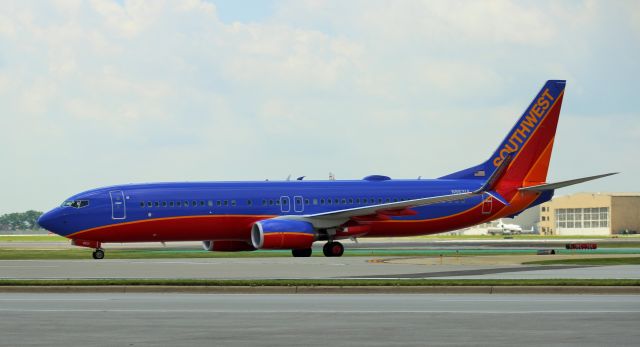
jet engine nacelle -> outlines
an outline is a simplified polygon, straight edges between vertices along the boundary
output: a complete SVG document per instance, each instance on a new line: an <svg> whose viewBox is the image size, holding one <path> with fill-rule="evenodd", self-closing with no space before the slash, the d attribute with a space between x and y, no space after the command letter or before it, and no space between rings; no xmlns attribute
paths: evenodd
<svg viewBox="0 0 640 347"><path fill-rule="evenodd" d="M306 249L311 248L312 243L317 239L317 233L311 223L302 221L288 220L269 219L257 222L253 225L251 235L252 246L258 249Z"/></svg>
<svg viewBox="0 0 640 347"><path fill-rule="evenodd" d="M209 251L229 252L248 251L252 251L257 250L250 243L243 241L203 241L203 249Z"/></svg>

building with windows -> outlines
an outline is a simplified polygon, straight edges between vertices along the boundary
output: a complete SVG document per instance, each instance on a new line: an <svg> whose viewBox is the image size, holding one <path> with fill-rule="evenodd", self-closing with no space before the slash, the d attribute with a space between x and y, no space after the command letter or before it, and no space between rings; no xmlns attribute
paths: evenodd
<svg viewBox="0 0 640 347"><path fill-rule="evenodd" d="M542 235L584 235L603 236L617 234L640 233L640 193L579 193L571 195L557 197L548 202L540 205L540 220L538 224L538 229Z"/></svg>

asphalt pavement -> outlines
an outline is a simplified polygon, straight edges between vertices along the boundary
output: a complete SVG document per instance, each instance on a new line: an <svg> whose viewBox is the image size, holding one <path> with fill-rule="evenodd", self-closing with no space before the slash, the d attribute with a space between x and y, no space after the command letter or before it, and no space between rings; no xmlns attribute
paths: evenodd
<svg viewBox="0 0 640 347"><path fill-rule="evenodd" d="M640 336L637 323L640 319L640 296L610 295L438 295L380 294L318 295L121 294L102 293L98 294L3 294L0 298L0 346L42 345L47 346L323 346L330 345L369 346L449 346L453 345L494 346L637 346Z"/></svg>
<svg viewBox="0 0 640 347"><path fill-rule="evenodd" d="M190 259L150 259L128 260L123 259L81 260L0 260L0 279L109 279L113 278L188 279L294 279L298 278L315 279L338 278L401 278L512 279L575 278L611 279L615 278L640 279L640 265L594 266L552 265L497 265L491 264L469 265L458 265L454 264L434 265L384 262L384 258L350 257L331 258L319 257L303 258L281 257L268 257L266 258L212 258Z"/></svg>

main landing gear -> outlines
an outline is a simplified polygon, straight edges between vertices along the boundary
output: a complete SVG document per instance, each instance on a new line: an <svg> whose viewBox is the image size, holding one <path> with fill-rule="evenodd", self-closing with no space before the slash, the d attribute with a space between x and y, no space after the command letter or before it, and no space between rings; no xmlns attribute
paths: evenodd
<svg viewBox="0 0 640 347"><path fill-rule="evenodd" d="M323 247L323 252L326 257L339 257L343 255L344 251L344 246L339 242L335 241L331 241L326 243Z"/></svg>
<svg viewBox="0 0 640 347"><path fill-rule="evenodd" d="M100 248L96 248L92 254L93 258L99 260L104 258L104 250Z"/></svg>
<svg viewBox="0 0 640 347"><path fill-rule="evenodd" d="M323 254L327 257L339 257L343 255L344 251L344 246L339 242L331 241L326 243L323 247ZM309 257L312 255L312 251L311 247L306 249L291 249L293 257Z"/></svg>

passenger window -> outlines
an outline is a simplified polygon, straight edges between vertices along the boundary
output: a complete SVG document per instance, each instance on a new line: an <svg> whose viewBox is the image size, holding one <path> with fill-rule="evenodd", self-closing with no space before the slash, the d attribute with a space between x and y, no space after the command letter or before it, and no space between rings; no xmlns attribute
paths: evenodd
<svg viewBox="0 0 640 347"><path fill-rule="evenodd" d="M176 204L177 207L181 207L181 201L177 201Z"/></svg>
<svg viewBox="0 0 640 347"><path fill-rule="evenodd" d="M320 204L323 205L325 204L325 200L324 199L320 199Z"/></svg>
<svg viewBox="0 0 640 347"><path fill-rule="evenodd" d="M143 203L142 201L140 204L140 207L144 207L145 205L144 201Z"/></svg>
<svg viewBox="0 0 640 347"><path fill-rule="evenodd" d="M349 204L353 204L353 198L350 198L349 200Z"/></svg>
<svg viewBox="0 0 640 347"><path fill-rule="evenodd" d="M216 204L218 207L222 206L222 204L221 200L217 200Z"/></svg>
<svg viewBox="0 0 640 347"><path fill-rule="evenodd" d="M236 204L236 200L231 200L231 206L234 206L235 208Z"/></svg>
<svg viewBox="0 0 640 347"><path fill-rule="evenodd" d="M174 207L174 201L170 201L169 204L170 207Z"/></svg>
<svg viewBox="0 0 640 347"><path fill-rule="evenodd" d="M319 199L315 198L313 200L313 205L318 205L318 200Z"/></svg>
<svg viewBox="0 0 640 347"><path fill-rule="evenodd" d="M390 202L390 198L386 198L386 203L389 203Z"/></svg>
<svg viewBox="0 0 640 347"><path fill-rule="evenodd" d="M309 205L309 199L305 199L305 205Z"/></svg>
<svg viewBox="0 0 640 347"><path fill-rule="evenodd" d="M274 202L271 198L269 201L269 205L271 206L275 203Z"/></svg>
<svg viewBox="0 0 640 347"><path fill-rule="evenodd" d="M213 201L212 200L208 200L208 202L207 203L209 207L213 207Z"/></svg>
<svg viewBox="0 0 640 347"><path fill-rule="evenodd" d="M248 206L252 206L252 200L247 200L247 204Z"/></svg>
<svg viewBox="0 0 640 347"><path fill-rule="evenodd" d="M356 200L356 204L360 204L360 198L357 198Z"/></svg>
<svg viewBox="0 0 640 347"><path fill-rule="evenodd" d="M398 200L399 199L395 198L394 197L393 202L398 202Z"/></svg>
<svg viewBox="0 0 640 347"><path fill-rule="evenodd" d="M159 207L160 205L161 204L157 201L155 201L154 204L155 207Z"/></svg>
<svg viewBox="0 0 640 347"><path fill-rule="evenodd" d="M205 201L203 200L200 201L200 206L205 206Z"/></svg>
<svg viewBox="0 0 640 347"><path fill-rule="evenodd" d="M383 203L383 199L382 198L378 198L378 203L381 204Z"/></svg>
<svg viewBox="0 0 640 347"><path fill-rule="evenodd" d="M264 198L262 201L262 205L265 206L267 205L267 202Z"/></svg>
<svg viewBox="0 0 640 347"><path fill-rule="evenodd" d="M165 201L162 202L162 207L167 207L167 202Z"/></svg>
<svg viewBox="0 0 640 347"><path fill-rule="evenodd" d="M224 206L228 206L229 205L228 200L224 200L223 203Z"/></svg>
<svg viewBox="0 0 640 347"><path fill-rule="evenodd" d="M335 198L337 199L334 199L334 204L337 204L335 205L339 204L339 199Z"/></svg>
<svg viewBox="0 0 640 347"><path fill-rule="evenodd" d="M282 204L286 206L288 204L288 200L287 199L283 199L282 202ZM276 203L277 205L277 202Z"/></svg>
<svg viewBox="0 0 640 347"><path fill-rule="evenodd" d="M327 204L330 205L332 204L332 200L331 199L327 199Z"/></svg>
<svg viewBox="0 0 640 347"><path fill-rule="evenodd" d="M373 204L375 203L375 198L370 198L369 201L372 205Z"/></svg>
<svg viewBox="0 0 640 347"><path fill-rule="evenodd" d="M150 201L147 202L147 207L152 207L152 202Z"/></svg>
<svg viewBox="0 0 640 347"><path fill-rule="evenodd" d="M198 201L194 200L192 202L192 207L196 207L197 206L197 202Z"/></svg>
<svg viewBox="0 0 640 347"><path fill-rule="evenodd" d="M189 207L189 202L188 201L184 201L184 207Z"/></svg>

